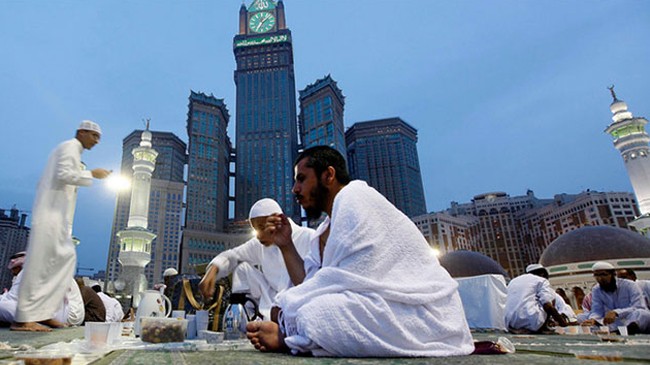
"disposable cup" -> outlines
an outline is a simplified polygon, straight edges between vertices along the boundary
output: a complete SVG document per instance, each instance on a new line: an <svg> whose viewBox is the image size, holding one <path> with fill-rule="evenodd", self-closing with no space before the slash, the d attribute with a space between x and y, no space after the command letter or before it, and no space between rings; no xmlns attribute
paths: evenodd
<svg viewBox="0 0 650 365"><path fill-rule="evenodd" d="M618 326L618 330L620 335L623 336L628 336L628 330L627 326Z"/></svg>
<svg viewBox="0 0 650 365"><path fill-rule="evenodd" d="M173 310L171 316L173 318L178 318L185 319L185 311L183 310Z"/></svg>

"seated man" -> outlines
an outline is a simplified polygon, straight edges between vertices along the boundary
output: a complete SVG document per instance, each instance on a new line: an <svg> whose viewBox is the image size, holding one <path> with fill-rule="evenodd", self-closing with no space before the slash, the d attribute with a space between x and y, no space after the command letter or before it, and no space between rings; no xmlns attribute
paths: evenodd
<svg viewBox="0 0 650 365"><path fill-rule="evenodd" d="M643 333L650 334L650 312L647 308L641 290L634 282L624 279L617 279L614 266L607 262L596 262L592 267L593 274L599 284L592 289L592 305L589 318L581 325L608 325L611 331L616 331L618 326L627 326L629 334Z"/></svg>
<svg viewBox="0 0 650 365"><path fill-rule="evenodd" d="M19 293L23 273L22 269L25 257L25 252L19 252L11 257L8 267L13 272L12 286L10 290L0 297L0 322L12 323L15 319L17 305L18 291ZM83 302L76 283L71 277L70 282L70 286L66 294L59 310L54 317L55 320L65 325L78 325L82 323L84 314Z"/></svg>
<svg viewBox="0 0 650 365"><path fill-rule="evenodd" d="M617 272L617 278L630 280L636 283L639 287L643 294L645 299L646 305L650 307L650 280L637 280L636 273L631 269L618 269Z"/></svg>
<svg viewBox="0 0 650 365"><path fill-rule="evenodd" d="M572 307L568 303L565 296L564 297L558 292L559 288L555 294L555 307L559 314L564 317L569 324L573 323L577 321L577 317Z"/></svg>
<svg viewBox="0 0 650 365"><path fill-rule="evenodd" d="M508 291L505 312L505 317L506 327L511 331L517 333L534 333L549 331L549 316L561 326L567 326L568 322L560 314L554 306L556 295L549 283L547 270L541 264L530 264L526 269L526 273L511 280L507 287Z"/></svg>
<svg viewBox="0 0 650 365"><path fill-rule="evenodd" d="M293 284L301 283L279 294L276 299L280 309L277 322L248 322L246 334L256 349L263 351L290 351L295 354L310 353L315 356L371 357L412 357L466 355L474 350L472 338L464 313L456 283L439 263L430 247L414 223L374 189L362 181L350 181L343 156L330 146L316 146L303 151L294 164L295 180L293 191L309 218L319 218L323 210L328 216L318 229L313 239L310 254L304 261L289 253L292 243L287 233L290 227L283 217L271 217L267 222L268 232L276 236L276 243L283 252Z"/></svg>
<svg viewBox="0 0 650 365"><path fill-rule="evenodd" d="M83 322L106 322L106 309L101 299L94 290L89 287L85 285L82 278L77 278L76 281L78 285L83 301L85 313Z"/></svg>
<svg viewBox="0 0 650 365"><path fill-rule="evenodd" d="M95 291L102 301L104 305L106 312L106 322L121 322L124 317L124 312L122 306L118 300L102 292L100 284L94 284L91 288Z"/></svg>
<svg viewBox="0 0 650 365"><path fill-rule="evenodd" d="M266 198L258 201L252 206L249 215L250 224L256 231L256 237L235 248L221 253L212 260L208 266L206 273L199 284L199 288L204 298L212 298L214 294L216 281L232 273L232 293L245 293L258 303L260 312L265 318L269 318L272 301L276 294L287 288L290 284L290 279L280 249L274 245L273 238L265 233L266 218L274 214L282 214L282 210L276 201ZM299 226L289 220L292 230L292 236L297 254L301 257L305 256L309 249L310 238L314 231L310 228ZM259 266L261 270L254 267Z"/></svg>

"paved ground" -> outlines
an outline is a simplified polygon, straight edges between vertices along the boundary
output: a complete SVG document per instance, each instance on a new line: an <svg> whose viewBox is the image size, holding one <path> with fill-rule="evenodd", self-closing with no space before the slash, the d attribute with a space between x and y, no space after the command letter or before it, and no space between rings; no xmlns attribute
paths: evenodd
<svg viewBox="0 0 650 365"><path fill-rule="evenodd" d="M345 359L293 357L288 355L270 354L259 353L243 342L236 345L208 345L201 341L189 341L181 346L170 349L151 348L140 350L119 350L113 351L98 359L89 359L79 355L75 356L73 364L83 364L89 361L93 364L145 364L149 365L168 364L248 364L327 365L406 364L506 364L510 365L539 364L552 364L556 365L573 364L604 364L610 361L593 360L587 361L576 358L575 352L583 352L590 357L602 356L627 363L650 364L650 335L624 337L616 336L607 337L605 342L601 337L590 335L565 336L557 335L523 335L480 333L474 333L475 340L496 340L500 335L507 338L516 346L516 353L507 355L476 355L452 358L380 359ZM14 348L0 350L0 363L12 360L16 346L27 345L37 348L56 343L61 347L65 347L71 341L78 344L83 338L83 328L70 328L42 334L12 332L7 329L0 329L0 341ZM598 351L597 356L589 351Z"/></svg>

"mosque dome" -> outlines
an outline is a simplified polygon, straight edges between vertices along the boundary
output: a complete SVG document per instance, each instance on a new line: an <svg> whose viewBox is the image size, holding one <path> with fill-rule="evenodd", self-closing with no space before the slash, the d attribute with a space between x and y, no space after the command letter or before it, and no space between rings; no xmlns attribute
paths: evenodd
<svg viewBox="0 0 650 365"><path fill-rule="evenodd" d="M440 263L449 273L454 278L478 276L479 275L494 274L507 276L506 271L495 261L487 256L477 252L462 250L458 251L452 251L439 258Z"/></svg>
<svg viewBox="0 0 650 365"><path fill-rule="evenodd" d="M587 226L564 234L553 241L544 251L540 259L540 264L546 267L573 263L632 258L650 258L650 240L635 232L622 228L607 226Z"/></svg>

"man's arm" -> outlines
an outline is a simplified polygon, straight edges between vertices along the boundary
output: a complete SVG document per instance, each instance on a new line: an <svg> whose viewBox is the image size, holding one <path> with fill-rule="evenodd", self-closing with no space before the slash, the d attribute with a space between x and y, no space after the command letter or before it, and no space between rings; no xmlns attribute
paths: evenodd
<svg viewBox="0 0 650 365"><path fill-rule="evenodd" d="M92 181L93 175L91 171L80 169L81 162L80 161L80 155L73 144L65 142L60 147L56 162L56 178L61 182L68 185L87 186L92 185Z"/></svg>
<svg viewBox="0 0 650 365"><path fill-rule="evenodd" d="M565 327L569 325L569 324L563 316L558 312L553 303L554 302L548 302L544 303L543 308L547 314L548 314L554 319L557 324L563 327Z"/></svg>
<svg viewBox="0 0 650 365"><path fill-rule="evenodd" d="M267 220L265 229L274 236L274 242L282 253L285 264L292 283L295 285L299 285L304 281L305 275L304 262L297 250L293 242L291 225L287 217L283 214L275 214L268 217Z"/></svg>

